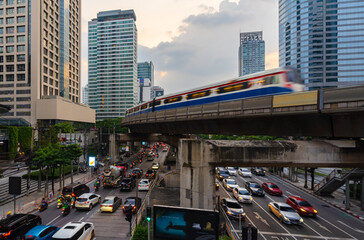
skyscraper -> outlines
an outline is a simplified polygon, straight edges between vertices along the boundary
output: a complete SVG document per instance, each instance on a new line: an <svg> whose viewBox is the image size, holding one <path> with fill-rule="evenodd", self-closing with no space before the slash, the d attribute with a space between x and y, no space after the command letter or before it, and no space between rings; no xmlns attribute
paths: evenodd
<svg viewBox="0 0 364 240"><path fill-rule="evenodd" d="M279 52L280 66L291 66L298 69L304 82L309 89L314 89L324 87L337 87L364 84L364 70L363 66L364 62L364 5L363 1L331 0L322 1L318 0L295 1L285 0L279 0Z"/></svg>
<svg viewBox="0 0 364 240"><path fill-rule="evenodd" d="M89 100L88 102L89 96L89 89L88 84L84 87L82 87L82 103L84 104L88 104Z"/></svg>
<svg viewBox="0 0 364 240"><path fill-rule="evenodd" d="M265 70L265 43L262 37L262 31L258 32L252 32L240 33L239 59L239 76L241 76Z"/></svg>
<svg viewBox="0 0 364 240"><path fill-rule="evenodd" d="M81 0L36 1L24 0L0 0L0 104L10 106L12 110L5 114L7 118L16 118L23 119L33 126L38 120L47 121L59 120L80 121L92 121L92 116L93 111L84 106L79 105L81 85L80 80L80 61L81 45L80 41L81 25ZM70 109L77 109L74 114L69 113Z"/></svg>
<svg viewBox="0 0 364 240"><path fill-rule="evenodd" d="M152 62L142 62L138 63L138 71L139 91L139 103L148 101L152 98L152 94L151 89L154 85L154 66Z"/></svg>
<svg viewBox="0 0 364 240"><path fill-rule="evenodd" d="M124 117L126 109L133 107L137 102L138 83L137 78L137 40L136 17L133 10L113 10L98 13L96 18L89 21L88 37L89 43L89 60L88 78L89 88L89 103L90 107L96 110L96 120L112 118Z"/></svg>

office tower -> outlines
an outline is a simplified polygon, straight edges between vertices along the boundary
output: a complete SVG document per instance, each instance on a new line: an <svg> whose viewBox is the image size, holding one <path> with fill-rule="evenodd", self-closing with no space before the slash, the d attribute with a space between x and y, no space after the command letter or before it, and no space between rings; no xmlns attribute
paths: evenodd
<svg viewBox="0 0 364 240"><path fill-rule="evenodd" d="M0 103L10 106L12 110L5 114L7 118L22 119L34 126L38 120L47 121L59 120L74 121L81 121L85 120L80 114L93 114L87 108L77 105L80 101L80 62L81 0L36 1L24 0L0 0ZM61 106L73 106L69 109L80 109L73 115L61 108Z"/></svg>
<svg viewBox="0 0 364 240"><path fill-rule="evenodd" d="M241 76L265 70L265 43L262 37L262 31L258 32L252 32L240 33L239 59L239 76Z"/></svg>
<svg viewBox="0 0 364 240"><path fill-rule="evenodd" d="M96 18L89 21L88 37L89 45L89 68L88 72L89 94L89 103L90 107L96 110L96 119L101 120L105 119L123 117L127 109L133 107L138 101L137 61L137 31L135 22L136 18L134 10L113 10L98 13Z"/></svg>
<svg viewBox="0 0 364 240"><path fill-rule="evenodd" d="M151 89L154 85L154 66L152 62L141 62L139 63L138 64L138 71L139 91L139 103L145 102L150 100L152 98L151 93Z"/></svg>
<svg viewBox="0 0 364 240"><path fill-rule="evenodd" d="M164 95L164 89L162 87L158 86L153 86L151 90L151 95L152 93L151 97L152 99L156 97L160 97Z"/></svg>
<svg viewBox="0 0 364 240"><path fill-rule="evenodd" d="M84 87L82 87L82 103L84 104L88 104L89 93L89 89L88 84Z"/></svg>
<svg viewBox="0 0 364 240"><path fill-rule="evenodd" d="M280 67L291 66L298 69L305 84L308 89L315 89L323 87L338 87L358 85L364 83L364 34L364 6L363 1L331 0L322 1L316 0L299 1L279 0L279 51Z"/></svg>

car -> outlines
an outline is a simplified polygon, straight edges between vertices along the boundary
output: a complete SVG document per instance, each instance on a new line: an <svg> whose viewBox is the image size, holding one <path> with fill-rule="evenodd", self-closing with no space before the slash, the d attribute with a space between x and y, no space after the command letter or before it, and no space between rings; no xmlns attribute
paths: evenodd
<svg viewBox="0 0 364 240"><path fill-rule="evenodd" d="M270 202L268 205L269 209L273 214L279 218L281 222L288 224L292 224L301 225L303 224L303 220L293 208L287 204L282 202Z"/></svg>
<svg viewBox="0 0 364 240"><path fill-rule="evenodd" d="M82 194L79 198L78 197L75 203L75 208L78 210L82 209L86 209L91 210L96 204L101 203L101 196L97 194L93 193L84 193L86 194Z"/></svg>
<svg viewBox="0 0 364 240"><path fill-rule="evenodd" d="M239 187L235 180L233 179L223 179L223 184L226 189L226 190L231 191L235 188Z"/></svg>
<svg viewBox="0 0 364 240"><path fill-rule="evenodd" d="M38 225L29 230L25 235L24 239L27 240L52 240L52 236L61 228L59 228L55 226L42 225Z"/></svg>
<svg viewBox="0 0 364 240"><path fill-rule="evenodd" d="M160 163L153 163L151 169L154 170L159 170L160 166Z"/></svg>
<svg viewBox="0 0 364 240"><path fill-rule="evenodd" d="M281 190L276 184L269 182L265 182L261 184L263 185L262 186L263 190L271 195L282 196L282 194L283 194Z"/></svg>
<svg viewBox="0 0 364 240"><path fill-rule="evenodd" d="M150 179L141 179L138 185L138 190L141 191L148 191L149 189L149 188L151 181Z"/></svg>
<svg viewBox="0 0 364 240"><path fill-rule="evenodd" d="M302 215L305 216L316 217L318 212L317 211L313 206L304 199L301 198L296 196L288 196L286 200L286 203L292 207L294 209L302 216Z"/></svg>
<svg viewBox="0 0 364 240"><path fill-rule="evenodd" d="M79 222L73 221L75 222L70 222L65 225L58 231L53 235L52 240L68 240L72 239L83 240L87 240L94 239L95 237L95 229L93 223L89 222Z"/></svg>
<svg viewBox="0 0 364 240"><path fill-rule="evenodd" d="M90 188L85 184L73 183L75 184L72 184L63 188L62 193L62 194L66 200L69 200L74 196L78 197L85 193L89 193L90 192Z"/></svg>
<svg viewBox="0 0 364 240"><path fill-rule="evenodd" d="M147 161L153 161L154 159L152 152L151 154L150 152L147 156Z"/></svg>
<svg viewBox="0 0 364 240"><path fill-rule="evenodd" d="M251 171L246 168L239 168L238 170L238 174L243 177L250 177L251 179L252 175Z"/></svg>
<svg viewBox="0 0 364 240"><path fill-rule="evenodd" d="M135 178L123 178L120 183L120 191L127 190L132 191L133 188L136 187L136 182Z"/></svg>
<svg viewBox="0 0 364 240"><path fill-rule="evenodd" d="M260 185L261 184L259 184L255 182L247 181L245 184L245 188L253 195L260 196L264 196L265 194L263 190Z"/></svg>
<svg viewBox="0 0 364 240"><path fill-rule="evenodd" d="M36 226L41 224L42 222L41 217L37 215L29 214L15 214L1 220L0 221L0 239L9 240L15 239L19 238L20 239L31 229Z"/></svg>
<svg viewBox="0 0 364 240"><path fill-rule="evenodd" d="M122 199L116 196L106 196L100 206L100 211L103 212L113 212L121 205L122 201Z"/></svg>
<svg viewBox="0 0 364 240"><path fill-rule="evenodd" d="M168 147L164 147L162 151L163 152L167 152L168 151Z"/></svg>
<svg viewBox="0 0 364 240"><path fill-rule="evenodd" d="M215 179L215 184L216 190L219 190L220 183L219 183L218 179Z"/></svg>
<svg viewBox="0 0 364 240"><path fill-rule="evenodd" d="M252 203L253 198L248 190L244 188L238 187L233 189L233 194L235 198L236 198L238 202L243 203Z"/></svg>
<svg viewBox="0 0 364 240"><path fill-rule="evenodd" d="M136 213L140 207L141 206L141 202L142 202L141 198L135 197L128 197L125 201L123 206L122 209L124 213L127 211L128 207L131 207L132 211L132 213Z"/></svg>
<svg viewBox="0 0 364 240"><path fill-rule="evenodd" d="M228 172L230 176L236 176L237 174L237 172L235 168L233 167L227 167L226 169Z"/></svg>
<svg viewBox="0 0 364 240"><path fill-rule="evenodd" d="M251 172L256 175L259 176L265 176L265 170L263 168L259 167L255 167L251 169Z"/></svg>
<svg viewBox="0 0 364 240"><path fill-rule="evenodd" d="M131 176L135 178L140 178L143 174L143 170L139 168L136 168L132 170Z"/></svg>
<svg viewBox="0 0 364 240"><path fill-rule="evenodd" d="M219 170L219 173L217 175L218 179L221 181L226 178L230 178L228 177L230 176L228 171L226 170Z"/></svg>
<svg viewBox="0 0 364 240"><path fill-rule="evenodd" d="M146 171L145 178L150 179L154 179L156 176L156 174L154 170L150 169L149 169Z"/></svg>
<svg viewBox="0 0 364 240"><path fill-rule="evenodd" d="M234 199L228 198L223 198L221 201L221 206L229 218L236 220L242 219L240 220L244 221L245 219L245 217L246 215L243 209L239 203Z"/></svg>

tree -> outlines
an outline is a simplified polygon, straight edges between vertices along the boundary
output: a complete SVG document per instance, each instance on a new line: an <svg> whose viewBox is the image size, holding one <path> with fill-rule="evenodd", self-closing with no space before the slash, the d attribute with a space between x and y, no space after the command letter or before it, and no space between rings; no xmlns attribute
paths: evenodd
<svg viewBox="0 0 364 240"><path fill-rule="evenodd" d="M81 148L78 144L72 144L68 145L63 145L61 148L62 154L61 154L67 163L70 163L71 167L71 185L73 182L73 162L76 161L77 161L79 165L79 158L83 153L82 149Z"/></svg>

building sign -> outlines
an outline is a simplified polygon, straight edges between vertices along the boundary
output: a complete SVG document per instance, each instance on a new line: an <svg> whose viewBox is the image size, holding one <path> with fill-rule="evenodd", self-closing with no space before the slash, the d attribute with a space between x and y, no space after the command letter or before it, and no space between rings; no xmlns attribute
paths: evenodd
<svg viewBox="0 0 364 240"><path fill-rule="evenodd" d="M240 33L240 42L251 41L257 41L262 40L262 32L250 32L248 33Z"/></svg>
<svg viewBox="0 0 364 240"><path fill-rule="evenodd" d="M89 156L89 166L91 167L95 167L96 165L96 157L92 156Z"/></svg>

